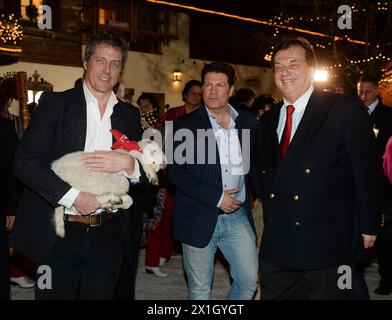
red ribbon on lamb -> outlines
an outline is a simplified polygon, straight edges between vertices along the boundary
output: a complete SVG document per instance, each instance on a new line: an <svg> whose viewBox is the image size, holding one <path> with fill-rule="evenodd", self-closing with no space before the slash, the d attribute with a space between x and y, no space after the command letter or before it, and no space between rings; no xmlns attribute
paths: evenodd
<svg viewBox="0 0 392 320"><path fill-rule="evenodd" d="M112 146L112 150L118 149L122 149L128 151L135 150L141 153L143 153L142 149L140 147L136 141L127 139L127 136L117 130L113 129L110 130L116 141Z"/></svg>

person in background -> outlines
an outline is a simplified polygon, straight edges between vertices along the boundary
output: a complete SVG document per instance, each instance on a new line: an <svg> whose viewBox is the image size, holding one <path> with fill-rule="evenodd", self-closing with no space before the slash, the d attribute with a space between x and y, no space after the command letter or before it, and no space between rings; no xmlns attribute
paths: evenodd
<svg viewBox="0 0 392 320"><path fill-rule="evenodd" d="M240 110L247 111L251 111L252 103L253 105L256 96L253 90L252 90L248 88L239 88L235 93L230 99L229 102L235 109Z"/></svg>
<svg viewBox="0 0 392 320"><path fill-rule="evenodd" d="M184 105L168 109L161 117L158 123L158 127L164 130L164 121L172 121L180 116L187 114L196 110L201 106L203 102L202 93L202 85L200 81L196 80L189 80L185 85L182 92L182 100L184 101Z"/></svg>
<svg viewBox="0 0 392 320"><path fill-rule="evenodd" d="M185 85L182 91L182 99L185 103L183 105L171 108L161 116L156 126L162 132L163 136L167 136L170 134L165 130L167 129L171 130L165 126L166 122L171 122L184 115L196 111L203 104L202 89L202 84L199 80L191 79ZM167 218L166 221L171 223L162 226L165 231L163 232L172 234L172 223L171 225L172 218L174 199L174 187L168 179L167 176L167 169L162 171L161 177L162 185L166 189L165 196L164 214ZM176 252L181 252L181 247L178 241L174 241L172 248ZM169 260L163 257L160 261L160 265L162 266Z"/></svg>
<svg viewBox="0 0 392 320"><path fill-rule="evenodd" d="M144 222L146 233L145 269L147 273L151 273L158 277L166 277L168 273L164 273L160 268L171 256L173 245L173 240L171 232L171 215L165 214L164 203L164 199L165 189L163 186L162 175L160 172L159 179L160 187L153 187L149 185L143 197L143 202ZM144 93L137 98L137 103L141 111L142 121L142 127L146 130L151 130L158 127L159 114L157 109L159 108L157 99L151 94Z"/></svg>
<svg viewBox="0 0 392 320"><path fill-rule="evenodd" d="M376 139L377 147L377 156L379 161L380 181L380 213L382 227L378 238L376 242L376 252L378 260L379 269L379 273L381 277L379 285L374 292L381 295L389 295L392 291L392 200L392 184L389 182L382 169L383 157L389 137L392 135L392 109L382 103L381 99L378 95L378 83L376 79L369 74L365 73L360 78L357 83L357 90L358 96L363 102L370 119Z"/></svg>
<svg viewBox="0 0 392 320"><path fill-rule="evenodd" d="M137 100L137 104L140 110L142 123L142 127L145 131L146 130L155 126L159 118L159 108L157 99L151 94L147 93L144 93L139 96Z"/></svg>
<svg viewBox="0 0 392 320"><path fill-rule="evenodd" d="M385 152L383 156L383 166L385 175L388 179L391 184L392 184L392 136L391 136L388 141Z"/></svg>
<svg viewBox="0 0 392 320"><path fill-rule="evenodd" d="M270 95L261 95L257 97L256 97L251 107L251 110L255 113L258 120L260 120L261 116L266 112L269 110L278 103L277 99L274 96Z"/></svg>
<svg viewBox="0 0 392 320"><path fill-rule="evenodd" d="M17 138L14 126L13 121L4 118L0 115L0 180L2 183L0 194L0 256L0 300L8 300L10 296L9 248L9 233L12 229L14 224L17 201L16 196L16 179L12 171L13 166L14 156L17 144ZM0 113L4 107L0 106Z"/></svg>
<svg viewBox="0 0 392 320"><path fill-rule="evenodd" d="M23 134L23 131L20 117L17 116L19 111L19 106L15 107L15 101L18 106L17 101L10 97L4 106L0 106L0 127L2 138L2 154L5 155L3 160L5 165L13 157L16 149L17 142ZM34 264L21 254L11 247L7 250L2 250L0 254L5 254L4 258L7 263L3 265L6 269L1 269L2 278L7 272L9 280L4 286L4 290L9 290L9 283L16 285L22 289L34 287L35 283L28 275L34 274ZM6 217L6 224L7 236L4 232L0 236L2 245L8 244L8 239L12 232L18 200L20 195L21 184L12 173L12 162L10 171L5 174L4 170L5 166L3 167L1 176L4 176L3 187L5 190L1 192L1 196L11 195L4 199L1 203L6 204L0 211L8 211L9 214ZM9 94L12 89L6 86L1 88L1 91L6 90ZM11 180L7 183L7 176ZM0 84L3 84L2 79L0 79ZM6 96L5 91L2 96ZM9 250L10 255L7 254Z"/></svg>

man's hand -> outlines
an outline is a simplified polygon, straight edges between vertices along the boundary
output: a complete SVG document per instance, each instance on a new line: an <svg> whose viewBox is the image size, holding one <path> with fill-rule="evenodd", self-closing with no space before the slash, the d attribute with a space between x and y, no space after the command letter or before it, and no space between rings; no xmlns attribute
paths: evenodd
<svg viewBox="0 0 392 320"><path fill-rule="evenodd" d="M242 202L238 200L231 197L231 195L239 192L239 190L237 187L236 189L232 189L226 190L225 189L222 201L220 207L221 210L227 213L230 213L235 211L239 209L242 203Z"/></svg>
<svg viewBox="0 0 392 320"><path fill-rule="evenodd" d="M6 222L5 226L7 231L11 231L13 228L15 220L15 216L6 216Z"/></svg>
<svg viewBox="0 0 392 320"><path fill-rule="evenodd" d="M99 151L92 153L87 153L83 156L83 160L87 167L93 171L102 172L110 172L112 173L124 171L129 175L133 174L135 166L135 161L129 154L112 151Z"/></svg>
<svg viewBox="0 0 392 320"><path fill-rule="evenodd" d="M73 204L74 207L83 215L87 215L96 211L101 205L100 203L93 194L85 192L80 192L76 198Z"/></svg>
<svg viewBox="0 0 392 320"><path fill-rule="evenodd" d="M377 236L375 235L368 235L362 234L363 239L364 241L364 245L365 249L367 249L373 246L376 240Z"/></svg>

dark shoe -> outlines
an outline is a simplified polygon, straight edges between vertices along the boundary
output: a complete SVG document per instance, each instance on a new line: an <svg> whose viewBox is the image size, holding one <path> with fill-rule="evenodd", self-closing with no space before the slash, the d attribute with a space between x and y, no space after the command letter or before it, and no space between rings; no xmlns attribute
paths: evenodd
<svg viewBox="0 0 392 320"><path fill-rule="evenodd" d="M378 288L374 290L374 292L379 295L389 295L392 291L392 290L386 290Z"/></svg>
<svg viewBox="0 0 392 320"><path fill-rule="evenodd" d="M380 284L378 288L373 291L377 294L382 295L388 295L392 292L392 288L391 286L387 286Z"/></svg>

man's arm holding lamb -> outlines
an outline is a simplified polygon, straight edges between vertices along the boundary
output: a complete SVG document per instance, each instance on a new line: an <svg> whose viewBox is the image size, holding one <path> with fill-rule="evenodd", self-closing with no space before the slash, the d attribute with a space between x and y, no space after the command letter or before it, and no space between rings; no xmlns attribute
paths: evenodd
<svg viewBox="0 0 392 320"><path fill-rule="evenodd" d="M85 164L90 170L100 172L107 172L114 173L123 171L125 175L132 183L136 183L139 181L140 173L139 164L130 155L111 151L100 151L93 153L86 153L83 158ZM75 188L72 188L57 202L61 205L70 209L73 205L81 215L87 215L95 211L102 206L101 204L94 195L88 192L82 192Z"/></svg>

